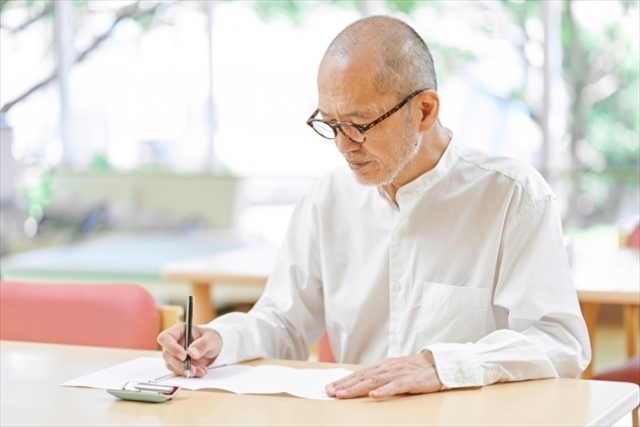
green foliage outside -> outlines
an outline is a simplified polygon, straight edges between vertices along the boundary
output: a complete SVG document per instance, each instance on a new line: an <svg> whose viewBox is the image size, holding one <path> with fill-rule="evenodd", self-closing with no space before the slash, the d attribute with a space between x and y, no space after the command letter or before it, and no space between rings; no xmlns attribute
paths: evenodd
<svg viewBox="0 0 640 427"><path fill-rule="evenodd" d="M564 53L563 67L566 73L566 80L575 93L575 97L570 124L572 156L572 168L570 177L575 184L571 200L574 204L582 194L593 200L594 208L590 215L597 222L606 221L611 212L616 210L624 195L637 193L640 185L640 129L639 125L640 99L639 75L640 71L639 55L618 24L612 23L603 27L600 32L589 31L578 25L571 13L570 4L566 2L562 17L562 38ZM576 151L581 139L597 154L585 158ZM602 94L590 94L596 87L602 87ZM621 2L625 10L631 6L631 2Z"/></svg>
<svg viewBox="0 0 640 427"><path fill-rule="evenodd" d="M51 177L53 171L48 171L40 175L39 179L32 184L24 187L20 190L22 198L26 203L28 214L35 217L34 212L43 212L50 201L52 196Z"/></svg>

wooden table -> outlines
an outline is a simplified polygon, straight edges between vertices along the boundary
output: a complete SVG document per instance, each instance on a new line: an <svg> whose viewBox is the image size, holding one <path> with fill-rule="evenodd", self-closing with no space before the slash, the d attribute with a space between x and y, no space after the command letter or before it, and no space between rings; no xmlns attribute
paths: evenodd
<svg viewBox="0 0 640 427"><path fill-rule="evenodd" d="M587 248L576 252L573 257L573 263L574 281L592 345L595 346L595 334L600 306L604 304L622 305L627 352L629 358L635 355L638 347L640 300L640 253L630 248L612 248L608 249L592 248ZM592 378L592 362L583 374L584 378Z"/></svg>
<svg viewBox="0 0 640 427"><path fill-rule="evenodd" d="M236 249L215 253L205 256L187 260L168 263L161 267L162 279L166 281L190 282L195 299L194 316L194 324L206 324L217 316L211 290L216 283L235 284L244 284L264 286L274 266L279 246L267 243L260 243Z"/></svg>
<svg viewBox="0 0 640 427"><path fill-rule="evenodd" d="M117 400L103 390L59 386L66 381L141 356L160 356L158 352L11 342L0 342L0 425L312 425L538 425L567 425L578 426L611 425L639 405L640 393L636 384L564 379L538 380L443 392L427 395L405 396L377 402L367 398L338 401L307 400L284 395L240 395L224 392L182 390L173 401L160 404L137 403ZM269 360L250 362L288 365L294 367L336 367L330 364ZM341 365L353 369L354 365Z"/></svg>

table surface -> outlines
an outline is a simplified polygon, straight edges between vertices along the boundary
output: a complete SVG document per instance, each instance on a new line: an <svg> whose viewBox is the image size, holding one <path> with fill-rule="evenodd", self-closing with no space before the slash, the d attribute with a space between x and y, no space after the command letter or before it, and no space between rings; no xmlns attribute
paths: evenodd
<svg viewBox="0 0 640 427"><path fill-rule="evenodd" d="M215 253L200 257L168 263L162 266L162 278L167 281L192 282L214 282L264 285L275 264L279 246L271 243L261 243L257 244Z"/></svg>
<svg viewBox="0 0 640 427"><path fill-rule="evenodd" d="M65 381L141 356L159 356L158 352L1 341L0 346L1 366L0 425L297 425L572 425L610 425L632 410L640 400L640 393L636 384L564 379L553 379L494 385L486 387L447 391L428 395L405 396L379 401L363 398L340 401L323 401L307 400L284 395L239 395L227 392L182 390L174 400L160 404L119 401L103 390L60 386ZM304 362L267 360L249 362L253 364L269 363L298 367L334 367L338 365ZM354 365L340 365L352 369Z"/></svg>
<svg viewBox="0 0 640 427"><path fill-rule="evenodd" d="M609 304L640 305L640 252L630 248L595 248L584 248L576 251L573 257L573 277L580 301Z"/></svg>

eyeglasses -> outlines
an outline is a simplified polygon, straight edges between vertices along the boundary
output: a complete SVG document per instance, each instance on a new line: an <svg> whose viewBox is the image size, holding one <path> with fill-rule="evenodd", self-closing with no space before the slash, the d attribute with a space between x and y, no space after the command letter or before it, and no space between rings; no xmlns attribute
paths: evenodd
<svg viewBox="0 0 640 427"><path fill-rule="evenodd" d="M350 122L337 122L333 123L324 121L314 117L320 112L317 108L314 113L310 116L306 123L312 128L321 136L328 139L336 139L338 130L354 143L363 144L366 142L366 138L365 133L400 109L410 100L414 97L427 89L426 88L415 91L387 112L373 121L367 124L361 125Z"/></svg>

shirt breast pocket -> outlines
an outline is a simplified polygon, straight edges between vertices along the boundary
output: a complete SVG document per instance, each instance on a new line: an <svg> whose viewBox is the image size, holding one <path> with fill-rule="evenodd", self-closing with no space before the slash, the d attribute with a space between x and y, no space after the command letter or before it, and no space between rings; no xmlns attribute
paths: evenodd
<svg viewBox="0 0 640 427"><path fill-rule="evenodd" d="M487 313L491 290L482 288L454 286L436 283L425 282L421 302L416 343L418 351L426 345L443 342L456 343L476 342L487 334Z"/></svg>

